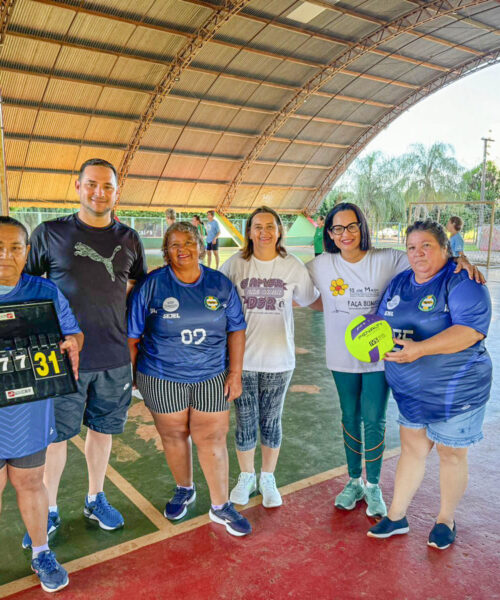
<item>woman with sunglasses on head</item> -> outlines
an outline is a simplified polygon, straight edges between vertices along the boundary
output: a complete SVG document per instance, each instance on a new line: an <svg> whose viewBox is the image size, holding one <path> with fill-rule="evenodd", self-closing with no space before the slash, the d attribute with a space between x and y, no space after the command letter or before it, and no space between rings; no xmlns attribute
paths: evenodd
<svg viewBox="0 0 500 600"><path fill-rule="evenodd" d="M350 480L335 500L335 507L346 510L352 510L358 501L365 499L367 516L385 516L387 512L379 482L385 443L385 431L388 388L385 378L383 362L373 363L363 363L350 355L344 343L344 337L347 326L356 316L375 312L385 289L393 277L409 267L406 254L400 250L372 248L367 221L359 207L351 203L344 202L335 206L326 217L324 232L325 252L307 265L312 278L321 295L321 300L314 303L311 307L324 310L327 366L332 372L340 402L344 443ZM457 266L457 271L464 267L469 271L470 277L478 272L465 260ZM365 457L367 485L362 480L362 461ZM362 435L362 425L364 432L364 445Z"/></svg>

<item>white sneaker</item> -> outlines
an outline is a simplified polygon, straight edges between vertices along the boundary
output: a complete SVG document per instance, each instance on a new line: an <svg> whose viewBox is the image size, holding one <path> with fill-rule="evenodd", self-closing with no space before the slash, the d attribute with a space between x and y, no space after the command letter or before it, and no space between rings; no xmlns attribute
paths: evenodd
<svg viewBox="0 0 500 600"><path fill-rule="evenodd" d="M241 472L238 478L237 485L232 490L230 496L230 501L239 505L246 505L249 501L249 497L257 488L256 475L255 473Z"/></svg>
<svg viewBox="0 0 500 600"><path fill-rule="evenodd" d="M259 481L259 490L261 493L263 498L262 503L264 507L268 508L277 507L282 505L282 498L277 488L275 478L273 474L266 474L264 475L261 473Z"/></svg>

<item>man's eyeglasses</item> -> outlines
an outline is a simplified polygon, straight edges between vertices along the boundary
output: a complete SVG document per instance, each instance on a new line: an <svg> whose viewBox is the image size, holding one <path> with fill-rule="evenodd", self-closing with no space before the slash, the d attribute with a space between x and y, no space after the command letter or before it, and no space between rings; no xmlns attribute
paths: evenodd
<svg viewBox="0 0 500 600"><path fill-rule="evenodd" d="M348 226L339 225L335 225L330 227L329 231L330 231L335 235L341 235L346 230L351 233L356 233L360 231L361 224L358 222L354 222L347 225Z"/></svg>

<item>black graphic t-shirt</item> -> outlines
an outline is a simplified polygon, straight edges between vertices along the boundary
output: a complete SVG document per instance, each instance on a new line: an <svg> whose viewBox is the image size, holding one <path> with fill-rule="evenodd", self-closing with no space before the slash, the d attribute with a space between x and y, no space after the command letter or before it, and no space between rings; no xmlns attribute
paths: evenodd
<svg viewBox="0 0 500 600"><path fill-rule="evenodd" d="M67 298L85 336L84 346L80 356L80 367L82 371L97 371L124 366L130 361L126 334L126 288L128 280L140 280L147 272L144 248L137 232L124 224L114 221L108 227L98 228L87 226L74 214L43 223L34 230L30 239L31 247L25 271L33 275L46 275L61 291Z"/></svg>

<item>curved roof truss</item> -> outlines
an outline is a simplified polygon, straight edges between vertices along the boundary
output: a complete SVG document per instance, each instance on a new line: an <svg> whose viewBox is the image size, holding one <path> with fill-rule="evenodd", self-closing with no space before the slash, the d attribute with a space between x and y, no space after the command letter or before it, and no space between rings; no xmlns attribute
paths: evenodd
<svg viewBox="0 0 500 600"><path fill-rule="evenodd" d="M341 176L356 157L377 134L386 127L403 112L407 110L424 98L438 90L466 76L492 65L500 63L500 44L496 49L481 56L472 58L453 70L446 74L438 76L411 94L397 106L383 116L348 149L334 167L329 170L323 181L316 190L310 201L304 208L304 212L308 214L315 214L322 202L324 197L330 190L337 179Z"/></svg>
<svg viewBox="0 0 500 600"><path fill-rule="evenodd" d="M11 205L69 206L75 202L73 179L83 161L99 155L120 167L121 207L161 210L167 205L183 210L201 211L216 207L234 212L245 212L263 202L282 212L313 211L334 181L371 138L406 108L440 87L476 69L497 62L500 30L500 3L493 0L131 0L0 0L0 86L3 102L7 176Z"/></svg>
<svg viewBox="0 0 500 600"><path fill-rule="evenodd" d="M184 69L188 67L206 42L212 39L215 34L231 17L239 12L251 0L224 0L221 6L217 8L201 26L197 31L195 36L177 53L168 70L156 87L154 92L145 110L141 116L139 123L129 143L118 170L118 180L121 188L127 176L133 159L147 130L152 122L163 99L171 90L180 77Z"/></svg>
<svg viewBox="0 0 500 600"><path fill-rule="evenodd" d="M217 208L223 212L230 208L238 188L247 172L254 162L262 153L271 138L302 105L306 102L308 97L327 83L337 74L354 62L362 55L377 49L382 43L387 42L401 34L407 33L424 24L462 9L481 4L484 0L434 0L420 5L416 8L388 23L385 23L373 32L361 39L354 45L350 46L338 57L328 65L320 70L308 81L304 85L279 112L263 132L246 158L230 185L226 196Z"/></svg>

